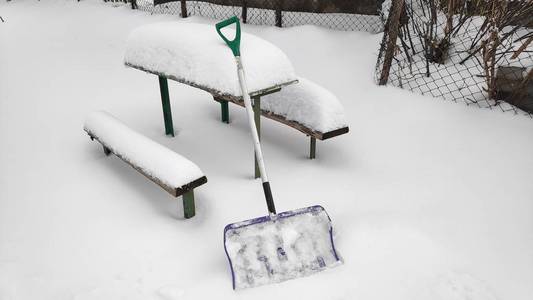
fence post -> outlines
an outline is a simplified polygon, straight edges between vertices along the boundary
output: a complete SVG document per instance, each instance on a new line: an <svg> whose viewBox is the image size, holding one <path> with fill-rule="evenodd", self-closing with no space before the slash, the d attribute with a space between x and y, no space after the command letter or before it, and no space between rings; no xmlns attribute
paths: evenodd
<svg viewBox="0 0 533 300"><path fill-rule="evenodd" d="M277 0L276 3L275 18L276 26L278 27L282 27L282 4L283 0Z"/></svg>
<svg viewBox="0 0 533 300"><path fill-rule="evenodd" d="M188 15L187 12L186 0L180 0L181 4L181 17L183 18L187 18Z"/></svg>
<svg viewBox="0 0 533 300"><path fill-rule="evenodd" d="M246 0L242 0L242 13L241 18L243 22L243 23L247 23L247 2Z"/></svg>
<svg viewBox="0 0 533 300"><path fill-rule="evenodd" d="M387 21L384 35L382 43L387 43L384 49L385 53L382 70L380 76L379 85L386 85L388 81L389 76L393 58L396 47L396 43L398 35L400 23L400 19L404 6L405 0L393 0L392 5Z"/></svg>

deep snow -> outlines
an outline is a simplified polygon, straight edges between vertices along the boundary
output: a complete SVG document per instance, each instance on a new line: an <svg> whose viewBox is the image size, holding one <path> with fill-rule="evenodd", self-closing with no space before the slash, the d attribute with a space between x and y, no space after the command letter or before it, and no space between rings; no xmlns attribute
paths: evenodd
<svg viewBox="0 0 533 300"><path fill-rule="evenodd" d="M443 300L530 299L533 291L533 187L530 176L533 169L533 122L526 117L469 107L413 94L397 88L374 86L372 73L381 36L358 32L336 32L312 26L284 28L244 26L244 30L274 43L288 55L298 74L328 88L342 101L352 132L318 144L318 158L312 162L306 158L308 140L301 133L264 118L262 140L276 204L280 211L319 204L324 206L333 220L336 244L344 260L344 265L312 276L237 292L231 290L231 278L223 247L222 230L226 224L266 214L260 183L253 180L253 153L243 109L233 107L229 126L219 121L219 106L204 92L172 82L170 89L176 138L165 138L156 77L124 67L122 59L129 31L141 25L177 19L173 16L152 15L96 1L20 0L0 3L0 14L6 22L0 24L0 167L0 299L375 299L439 299ZM118 159L105 157L81 129L86 113L101 109L111 112L134 129L196 162L210 180L196 192L197 216L190 220L179 219L178 201ZM179 22L215 23L210 20L191 18Z"/></svg>

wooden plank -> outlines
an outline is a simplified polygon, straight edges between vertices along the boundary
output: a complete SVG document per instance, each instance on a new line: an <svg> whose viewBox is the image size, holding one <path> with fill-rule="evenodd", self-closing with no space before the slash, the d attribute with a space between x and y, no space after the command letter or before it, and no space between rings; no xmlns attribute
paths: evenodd
<svg viewBox="0 0 533 300"><path fill-rule="evenodd" d="M299 81L295 80L293 81L291 81L286 84L274 86L269 88L249 93L250 97L252 98L258 96L260 97L278 92L282 89L281 88L287 85L296 83ZM242 99L242 97L238 98L241 99Z"/></svg>
<svg viewBox="0 0 533 300"><path fill-rule="evenodd" d="M158 185L170 194L175 197L180 196L188 192L193 190L193 189L206 183L208 179L204 176L193 181L187 184L180 187L176 187L168 185L158 178L153 176L146 170L136 165L121 155L115 153L110 145L107 145L91 132L86 130L91 139L99 142L103 147L108 149L109 151L129 165L137 171Z"/></svg>
<svg viewBox="0 0 533 300"><path fill-rule="evenodd" d="M349 132L349 127L344 127L335 130L323 133L322 134L322 140L324 140L335 137L340 135L345 134Z"/></svg>
<svg viewBox="0 0 533 300"><path fill-rule="evenodd" d="M341 128L325 133L313 130L300 123L296 121L288 120L284 117L263 109L261 109L261 115L265 117L281 123L293 128L311 137L313 137L319 140L324 140L338 136L349 132L349 127L345 127ZM224 100L238 105L244 108L244 104L243 100L226 99L219 97L214 96L214 100L217 101Z"/></svg>
<svg viewBox="0 0 533 300"><path fill-rule="evenodd" d="M181 83L203 90L211 94L215 97L229 101L230 99L234 101L241 100L242 102L242 96L237 96L224 93L215 89L211 88L180 78L174 76L151 70L145 69L145 68L128 63L125 63L126 66L159 76L161 76L175 81ZM266 88L261 90L249 92L251 97L258 95L264 95L278 91L283 87L288 85L297 83L299 80L294 80L282 83Z"/></svg>
<svg viewBox="0 0 533 300"><path fill-rule="evenodd" d="M174 196L177 197L186 193L206 183L207 183L207 178L208 177L204 176L191 182L183 186L176 188L175 189Z"/></svg>

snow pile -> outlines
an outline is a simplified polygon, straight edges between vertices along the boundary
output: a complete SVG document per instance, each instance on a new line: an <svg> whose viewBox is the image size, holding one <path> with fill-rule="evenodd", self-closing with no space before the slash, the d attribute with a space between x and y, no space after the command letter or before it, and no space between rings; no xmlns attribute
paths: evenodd
<svg viewBox="0 0 533 300"><path fill-rule="evenodd" d="M130 33L124 59L125 64L173 77L181 81L188 82L215 90L223 94L241 96L235 60L231 51L218 35L213 25L176 22L164 22L141 26ZM241 40L241 55L247 75L249 91L253 92L295 80L296 76L293 68L287 56L278 48L269 42L250 34L242 33ZM235 36L235 30L228 29L225 34L230 37Z"/></svg>
<svg viewBox="0 0 533 300"><path fill-rule="evenodd" d="M261 108L286 118L287 120L296 121L314 130L322 133L335 130L341 128L347 127L347 123L344 108L336 96L329 91L315 83L304 78L299 78L299 83L285 87L280 92L268 95L262 98Z"/></svg>
<svg viewBox="0 0 533 300"><path fill-rule="evenodd" d="M238 289L258 286L266 284L280 282L299 277L310 275L328 268L335 267L342 263L339 259L332 243L332 230L330 218L320 205L277 214L276 218L264 217L228 225L225 230L225 247L232 268L234 288Z"/></svg>
<svg viewBox="0 0 533 300"><path fill-rule="evenodd" d="M107 112L100 111L89 114L85 122L84 129L92 136L96 138L114 153L131 164L139 167L150 176L158 179L170 186L178 188L204 176L202 171L193 162L138 133L132 130Z"/></svg>

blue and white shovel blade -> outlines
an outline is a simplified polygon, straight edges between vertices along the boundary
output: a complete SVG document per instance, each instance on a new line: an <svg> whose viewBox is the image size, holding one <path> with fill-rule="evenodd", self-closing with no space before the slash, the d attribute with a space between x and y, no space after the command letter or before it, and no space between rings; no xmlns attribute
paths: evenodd
<svg viewBox="0 0 533 300"><path fill-rule="evenodd" d="M227 225L224 231L224 239L225 249L231 269L234 289L240 289L280 282L312 274L342 264L336 251L333 242L331 220L322 206L313 206L277 214L275 218L267 216Z"/></svg>

